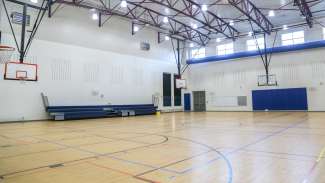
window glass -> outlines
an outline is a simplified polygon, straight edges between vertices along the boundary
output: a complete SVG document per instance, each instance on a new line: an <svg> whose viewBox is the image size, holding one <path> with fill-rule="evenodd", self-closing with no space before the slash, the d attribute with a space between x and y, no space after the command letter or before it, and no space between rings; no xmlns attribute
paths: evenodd
<svg viewBox="0 0 325 183"><path fill-rule="evenodd" d="M264 42L264 38L259 38L257 39L247 40L247 50L250 51L261 49L264 49L265 47Z"/></svg>
<svg viewBox="0 0 325 183"><path fill-rule="evenodd" d="M301 44L305 42L304 37L304 31L298 31L296 32L288 33L284 34L283 33L281 37L282 41L282 45L284 46L296 44Z"/></svg>
<svg viewBox="0 0 325 183"><path fill-rule="evenodd" d="M234 53L234 44L232 43L227 43L229 44L218 45L217 48L217 55L225 55Z"/></svg>
<svg viewBox="0 0 325 183"><path fill-rule="evenodd" d="M192 49L191 52L191 58L201 58L205 57L205 48L200 48L198 49Z"/></svg>

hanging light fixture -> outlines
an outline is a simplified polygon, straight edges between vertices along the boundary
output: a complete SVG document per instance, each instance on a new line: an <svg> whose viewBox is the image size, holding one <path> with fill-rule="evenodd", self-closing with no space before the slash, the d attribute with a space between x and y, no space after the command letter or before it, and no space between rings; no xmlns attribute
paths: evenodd
<svg viewBox="0 0 325 183"><path fill-rule="evenodd" d="M164 23L168 23L169 22L168 17L164 17L163 20Z"/></svg>
<svg viewBox="0 0 325 183"><path fill-rule="evenodd" d="M92 15L92 19L94 20L98 20L99 16L98 18L98 13L96 12L95 11Z"/></svg>
<svg viewBox="0 0 325 183"><path fill-rule="evenodd" d="M275 11L274 10L270 10L268 14L269 17L274 17L275 15Z"/></svg>
<svg viewBox="0 0 325 183"><path fill-rule="evenodd" d="M134 26L133 29L134 32L138 32L139 31L139 27L138 26Z"/></svg>
<svg viewBox="0 0 325 183"><path fill-rule="evenodd" d="M288 26L287 25L283 25L282 29L284 30L288 30Z"/></svg>
<svg viewBox="0 0 325 183"><path fill-rule="evenodd" d="M122 8L126 8L127 6L127 1L126 0L122 0L120 5Z"/></svg>
<svg viewBox="0 0 325 183"><path fill-rule="evenodd" d="M204 4L204 5L201 6L202 11L207 11L208 10L208 6Z"/></svg>

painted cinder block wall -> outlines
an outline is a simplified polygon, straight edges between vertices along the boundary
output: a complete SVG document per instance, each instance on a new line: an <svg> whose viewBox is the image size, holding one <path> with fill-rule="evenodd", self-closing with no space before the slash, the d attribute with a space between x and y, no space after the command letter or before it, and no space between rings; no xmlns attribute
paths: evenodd
<svg viewBox="0 0 325 183"><path fill-rule="evenodd" d="M44 92L49 98L51 105L89 105L112 104L141 104L152 103L152 95L158 93L162 96L162 72L177 73L174 57L170 41L158 44L156 31L144 28L132 37L131 32L131 24L124 20L114 18L101 28L97 27L97 22L92 20L89 11L78 8L66 7L56 12L51 19L45 18L40 27L36 37L25 60L30 63L37 63L39 67L39 81L22 83L18 81L11 81L3 80L4 65L0 63L0 121L14 121L48 119L39 93ZM0 11L0 28L3 32L3 44L8 44L14 46L13 38L10 32L4 11ZM151 44L150 51L140 51L140 44L143 40ZM20 9L9 3L9 12ZM14 25L17 32L19 37L20 26ZM31 16L36 12L30 12Z"/></svg>
<svg viewBox="0 0 325 183"><path fill-rule="evenodd" d="M270 74L276 74L277 80L279 85L274 87L257 87L257 76L265 73L262 62L260 57L253 57L230 60L219 62L214 62L191 65L187 72L186 77L188 81L188 89L184 92L201 91L206 91L207 105L207 111L252 111L252 100L251 91L260 89L293 88L306 87L308 96L308 105L310 111L325 111L325 48L320 48L316 49L284 53L273 54L270 69ZM213 102L213 97L226 97L229 96L247 96L248 101L248 105L243 107L217 107Z"/></svg>

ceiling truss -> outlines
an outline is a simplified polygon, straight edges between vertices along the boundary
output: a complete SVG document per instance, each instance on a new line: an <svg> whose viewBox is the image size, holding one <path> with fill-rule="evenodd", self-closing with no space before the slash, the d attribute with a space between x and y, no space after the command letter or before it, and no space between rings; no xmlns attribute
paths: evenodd
<svg viewBox="0 0 325 183"><path fill-rule="evenodd" d="M205 1L195 0L125 0L128 6L122 7L121 0L44 0L49 3L48 10L48 16L52 17L61 7L66 5L88 9L94 13L98 13L98 26L101 27L114 16L122 17L131 21L131 32L133 36L138 30L144 27L150 27L156 30L158 35L158 43L163 42L164 37L170 39L174 39L194 43L198 46L206 46L211 40L219 38L233 39L234 40L242 36L246 36L250 30L241 28L241 24L254 25L254 33L259 34L270 34L274 31L278 31L282 26L274 25L267 15L267 13L271 8L262 7L255 5L259 0L209 0ZM311 9L315 6L325 2L324 0L295 0L277 8L272 9L276 11L295 11L303 16L306 21L305 23L299 22L293 25L306 26L312 27L317 22L314 14L318 14L325 12L325 8ZM238 12L233 15L227 17L219 13L220 7L222 10L223 7L232 8L233 12ZM206 2L208 4L201 4Z"/></svg>

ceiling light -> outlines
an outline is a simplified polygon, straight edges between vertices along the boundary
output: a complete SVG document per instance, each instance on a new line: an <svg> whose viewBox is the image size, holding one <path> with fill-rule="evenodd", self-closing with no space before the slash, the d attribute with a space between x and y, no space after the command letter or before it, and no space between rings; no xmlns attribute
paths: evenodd
<svg viewBox="0 0 325 183"><path fill-rule="evenodd" d="M164 10L166 14L169 14L169 10L170 9L166 8Z"/></svg>
<svg viewBox="0 0 325 183"><path fill-rule="evenodd" d="M168 23L169 19L168 21L168 17L164 17L163 20L164 23Z"/></svg>
<svg viewBox="0 0 325 183"><path fill-rule="evenodd" d="M126 8L127 6L127 1L126 0L122 0L120 5L122 8Z"/></svg>
<svg viewBox="0 0 325 183"><path fill-rule="evenodd" d="M194 47L194 45L195 44L191 43L189 45L190 48Z"/></svg>
<svg viewBox="0 0 325 183"><path fill-rule="evenodd" d="M270 10L268 14L269 17L274 17L275 15L275 11L274 10Z"/></svg>
<svg viewBox="0 0 325 183"><path fill-rule="evenodd" d="M133 31L135 32L139 31L139 27L135 26L134 25Z"/></svg>
<svg viewBox="0 0 325 183"><path fill-rule="evenodd" d="M229 23L229 25L233 26L234 25L234 21L232 19Z"/></svg>
<svg viewBox="0 0 325 183"><path fill-rule="evenodd" d="M221 38L217 38L216 41L218 43L222 42L221 41Z"/></svg>
<svg viewBox="0 0 325 183"><path fill-rule="evenodd" d="M38 0L29 0L33 3L38 3Z"/></svg>
<svg viewBox="0 0 325 183"><path fill-rule="evenodd" d="M97 13L93 13L92 16L93 21L94 20L98 20L98 14Z"/></svg>
<svg viewBox="0 0 325 183"><path fill-rule="evenodd" d="M283 30L288 30L288 26L287 25L283 25Z"/></svg>
<svg viewBox="0 0 325 183"><path fill-rule="evenodd" d="M169 36L165 36L165 40L168 41L170 40L170 37Z"/></svg>
<svg viewBox="0 0 325 183"><path fill-rule="evenodd" d="M197 24L192 24L192 28L195 29L199 28L198 27Z"/></svg>
<svg viewBox="0 0 325 183"><path fill-rule="evenodd" d="M207 11L208 10L208 6L206 5L202 5L201 7L202 11Z"/></svg>

